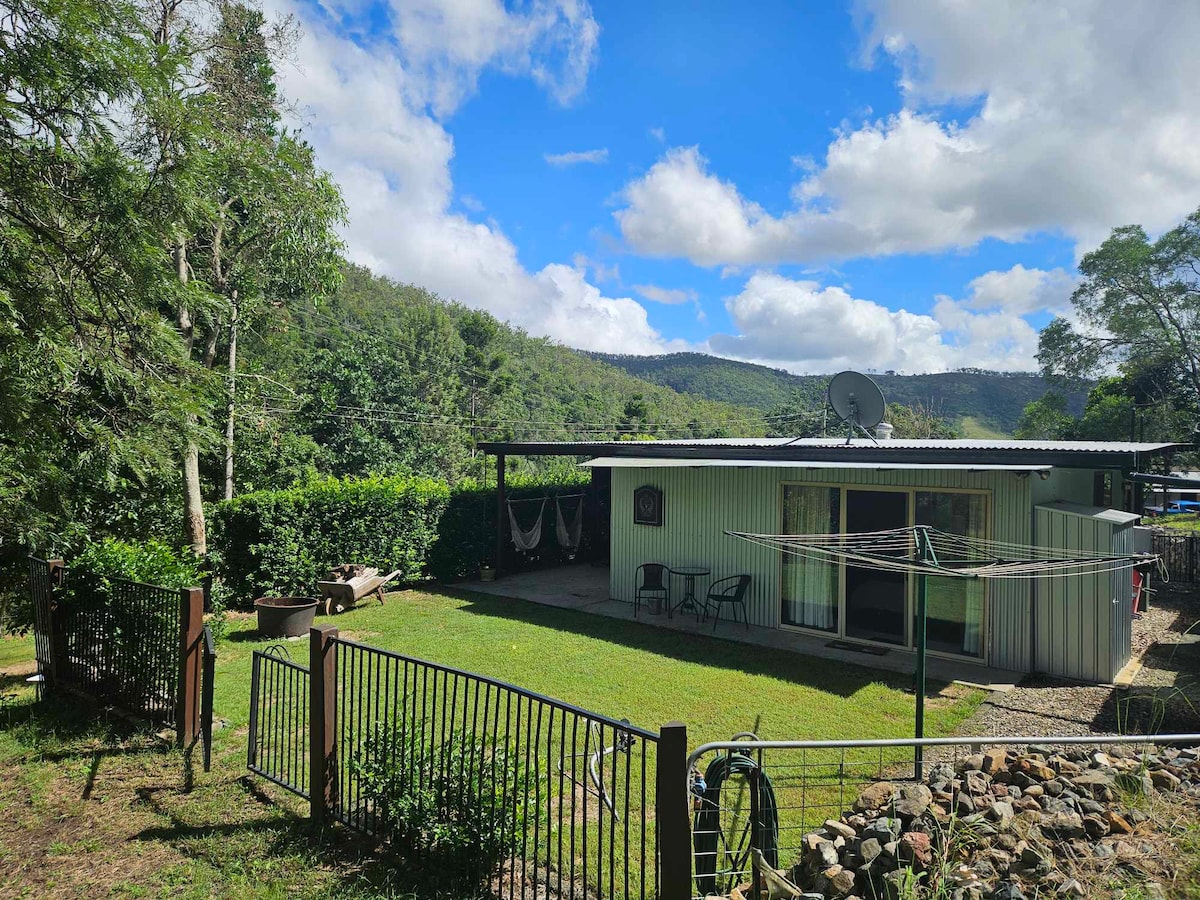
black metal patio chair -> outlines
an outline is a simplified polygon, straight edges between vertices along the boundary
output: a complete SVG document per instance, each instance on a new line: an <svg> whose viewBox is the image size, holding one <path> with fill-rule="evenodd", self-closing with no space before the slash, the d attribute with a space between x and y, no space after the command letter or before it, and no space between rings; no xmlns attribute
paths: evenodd
<svg viewBox="0 0 1200 900"><path fill-rule="evenodd" d="M669 610L670 597L669 568L665 565L656 563L648 563L638 566L635 575L634 617L637 618L640 606L644 597L656 600L660 611L664 600Z"/></svg>
<svg viewBox="0 0 1200 900"><path fill-rule="evenodd" d="M743 622L748 631L748 618L745 605L745 596L751 581L751 575L742 574L723 578L712 583L705 600L705 618L711 609L714 613L714 633L719 621L722 607L727 605L733 608L733 620L737 621L736 610L740 608Z"/></svg>

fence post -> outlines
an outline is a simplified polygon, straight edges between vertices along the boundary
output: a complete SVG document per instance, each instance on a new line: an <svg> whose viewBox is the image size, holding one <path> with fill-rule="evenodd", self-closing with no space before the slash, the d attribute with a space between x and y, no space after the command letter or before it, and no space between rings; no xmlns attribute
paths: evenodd
<svg viewBox="0 0 1200 900"><path fill-rule="evenodd" d="M689 900L692 892L690 807L688 793L687 750L687 729L683 723L672 721L661 728L658 742L655 805L659 853L659 900Z"/></svg>
<svg viewBox="0 0 1200 900"><path fill-rule="evenodd" d="M334 640L340 632L336 626L324 624L310 627L309 660L310 710L309 784L310 813L314 826L322 828L335 807L337 785L336 733L337 659L337 646Z"/></svg>
<svg viewBox="0 0 1200 900"><path fill-rule="evenodd" d="M43 689L56 685L61 674L65 672L63 663L66 659L66 632L63 620L65 611L60 608L59 591L61 587L65 570L65 561L61 559L52 559L47 561L47 571L48 575L45 600L47 616L46 623L49 629L49 683L43 682Z"/></svg>
<svg viewBox="0 0 1200 900"><path fill-rule="evenodd" d="M179 672L176 702L176 726L179 748L193 747L198 737L200 709L200 693L202 677L202 645L204 593L202 587L180 588L179 640L180 644Z"/></svg>

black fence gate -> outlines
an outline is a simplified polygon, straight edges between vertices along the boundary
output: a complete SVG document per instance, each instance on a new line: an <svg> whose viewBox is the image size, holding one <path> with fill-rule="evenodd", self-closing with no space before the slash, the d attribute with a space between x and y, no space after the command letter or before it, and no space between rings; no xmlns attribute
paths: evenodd
<svg viewBox="0 0 1200 900"><path fill-rule="evenodd" d="M1151 535L1151 551L1160 557L1171 580L1182 583L1200 583L1200 534L1194 533L1174 532L1156 528Z"/></svg>
<svg viewBox="0 0 1200 900"><path fill-rule="evenodd" d="M211 684L216 652L210 633L203 623L203 591L199 588L168 588L112 578L90 582L73 575L62 561L29 557L29 589L34 608L35 652L40 696L58 690L76 691L99 703L175 729L181 745L189 748L203 740L206 764L211 754L212 708Z"/></svg>
<svg viewBox="0 0 1200 900"><path fill-rule="evenodd" d="M315 823L338 821L359 832L383 840L396 840L432 822L469 823L482 854L490 851L498 861L490 890L499 897L662 898L687 896L687 875L673 879L679 889L671 892L663 880L687 865L686 735L682 726L669 726L661 735L492 678L338 638L336 627L322 626L311 631L307 667L291 660L282 644L253 654L248 769L308 800Z"/></svg>

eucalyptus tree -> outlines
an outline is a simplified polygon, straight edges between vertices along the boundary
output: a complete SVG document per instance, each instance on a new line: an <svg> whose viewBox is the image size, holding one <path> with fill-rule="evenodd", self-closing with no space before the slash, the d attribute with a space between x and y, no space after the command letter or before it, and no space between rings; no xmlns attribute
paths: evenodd
<svg viewBox="0 0 1200 900"><path fill-rule="evenodd" d="M1132 408L1158 408L1165 423L1182 416L1194 422L1200 411L1200 211L1153 241L1139 225L1117 227L1100 247L1084 256L1079 268L1083 279L1071 298L1075 321L1057 317L1040 335L1038 358L1045 375L1066 379L1093 378L1107 370L1120 375Z"/></svg>

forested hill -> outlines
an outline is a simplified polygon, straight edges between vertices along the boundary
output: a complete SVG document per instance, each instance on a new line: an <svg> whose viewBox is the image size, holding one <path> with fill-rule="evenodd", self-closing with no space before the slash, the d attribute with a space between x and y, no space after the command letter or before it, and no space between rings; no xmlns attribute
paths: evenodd
<svg viewBox="0 0 1200 900"><path fill-rule="evenodd" d="M478 471L471 448L476 440L614 439L643 435L664 438L759 436L767 429L763 411L672 390L545 339L534 338L482 312L441 299L422 288L390 281L359 267L347 266L339 290L317 307L291 306L276 309L248 329L237 396L244 424L239 431L239 490L284 484L313 470L341 475L409 471L455 480Z"/></svg>
<svg viewBox="0 0 1200 900"><path fill-rule="evenodd" d="M597 359L651 382L703 397L720 398L736 404L770 410L805 399L820 406L828 375L797 375L778 369L695 353L678 353L658 356L635 356L591 354ZM1008 434L1014 429L1026 404L1043 396L1049 388L1042 376L1030 373L1013 374L967 370L949 373L918 375L873 375L888 401L910 406L919 405L959 424L968 419L980 426ZM1087 393L1078 392L1068 396L1068 409L1075 414L1081 413Z"/></svg>

